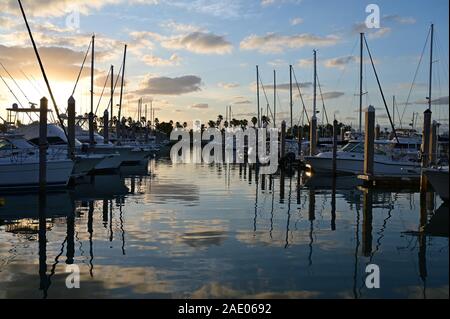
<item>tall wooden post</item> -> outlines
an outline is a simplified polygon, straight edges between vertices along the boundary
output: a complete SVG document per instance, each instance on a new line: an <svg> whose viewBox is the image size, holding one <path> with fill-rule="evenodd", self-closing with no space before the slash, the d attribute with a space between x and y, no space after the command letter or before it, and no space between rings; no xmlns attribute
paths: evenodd
<svg viewBox="0 0 450 319"><path fill-rule="evenodd" d="M333 153L332 166L333 174L334 178L336 176L337 164L337 144L338 124L337 120L334 120L333 123Z"/></svg>
<svg viewBox="0 0 450 319"><path fill-rule="evenodd" d="M381 128L379 124L377 124L375 128L375 138L376 140L380 139L381 135Z"/></svg>
<svg viewBox="0 0 450 319"><path fill-rule="evenodd" d="M285 157L286 153L286 123L283 119L281 126L281 144L280 157L283 159Z"/></svg>
<svg viewBox="0 0 450 319"><path fill-rule="evenodd" d="M424 113L423 135L422 144L422 167L425 168L429 166L430 160L430 145L431 121L432 113L430 109L427 109Z"/></svg>
<svg viewBox="0 0 450 319"><path fill-rule="evenodd" d="M310 156L312 156L316 155L317 139L317 118L315 114L314 114L311 119L310 128Z"/></svg>
<svg viewBox="0 0 450 319"><path fill-rule="evenodd" d="M104 124L103 126L103 130L104 144L108 144L109 142L109 113L107 109L105 109L103 117Z"/></svg>
<svg viewBox="0 0 450 319"><path fill-rule="evenodd" d="M48 146L47 135L47 120L48 102L47 98L43 97L40 101L40 112L39 135L39 189L42 194L46 191L47 179L47 150Z"/></svg>
<svg viewBox="0 0 450 319"><path fill-rule="evenodd" d="M68 115L68 154L69 158L74 158L75 150L75 100L73 96L71 96L68 100L68 107L67 111Z"/></svg>
<svg viewBox="0 0 450 319"><path fill-rule="evenodd" d="M369 176L374 176L374 139L375 117L375 109L373 106L369 106L369 107L365 114L365 143L364 156L365 154L364 161L364 175Z"/></svg>
<svg viewBox="0 0 450 319"><path fill-rule="evenodd" d="M430 165L435 165L437 162L437 143L438 139L437 132L437 123L438 122L434 121L432 123L430 135Z"/></svg>

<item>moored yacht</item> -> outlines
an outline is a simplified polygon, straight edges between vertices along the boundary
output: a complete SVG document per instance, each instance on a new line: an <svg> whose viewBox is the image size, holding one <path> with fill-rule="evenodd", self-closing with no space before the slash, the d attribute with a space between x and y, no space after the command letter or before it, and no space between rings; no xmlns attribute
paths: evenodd
<svg viewBox="0 0 450 319"><path fill-rule="evenodd" d="M389 153L385 151L380 147L375 148L374 163L374 174L378 176L420 176L420 163L410 157L395 153ZM336 163L336 169L338 174L350 174L357 175L363 173L364 165L364 143L359 141L352 141L337 152ZM304 159L307 167L317 174L331 173L333 168L333 152L322 152L315 156L306 156ZM392 147L390 142L382 141L384 142L376 142L377 146Z"/></svg>
<svg viewBox="0 0 450 319"><path fill-rule="evenodd" d="M0 136L0 189L5 190L30 189L39 187L39 153L38 149L23 139L18 138L13 135L7 136ZM67 186L75 165L72 160L59 156L49 154L47 161L47 187L58 187Z"/></svg>

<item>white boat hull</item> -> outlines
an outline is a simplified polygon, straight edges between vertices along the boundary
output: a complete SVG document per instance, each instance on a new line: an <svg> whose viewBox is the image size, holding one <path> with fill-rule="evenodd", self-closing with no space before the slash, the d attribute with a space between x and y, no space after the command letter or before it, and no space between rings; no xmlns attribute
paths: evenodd
<svg viewBox="0 0 450 319"><path fill-rule="evenodd" d="M374 174L378 176L416 176L420 175L420 166L413 163L398 162L385 162L374 160ZM347 175L358 175L363 173L364 169L364 161L360 159L341 159L337 158L336 163L336 170L338 174ZM312 168L313 172L319 174L327 174L332 173L333 170L332 159L327 157L305 157L305 162L308 167Z"/></svg>
<svg viewBox="0 0 450 319"><path fill-rule="evenodd" d="M10 163L0 163L0 188L10 190L25 188L37 188L39 185L39 162L21 163L14 162ZM69 160L61 161L51 161L47 162L47 187L54 187L67 186L69 180L71 176L74 166L73 161Z"/></svg>

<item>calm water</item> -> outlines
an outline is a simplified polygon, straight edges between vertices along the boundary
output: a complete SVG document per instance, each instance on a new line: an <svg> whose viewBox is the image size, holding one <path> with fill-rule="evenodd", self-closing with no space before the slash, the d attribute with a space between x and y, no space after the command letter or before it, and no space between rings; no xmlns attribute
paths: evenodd
<svg viewBox="0 0 450 319"><path fill-rule="evenodd" d="M338 178L335 193L330 179L317 177L307 180L296 173L255 178L254 172L240 166L171 165L169 161L159 160L150 163L148 175L145 167L125 169L117 176L99 176L66 193L49 195L47 199L46 219L38 219L38 197L34 195L0 195L0 297L67 298L277 298L449 298L448 207L431 193L425 197L413 192L378 192L364 193L353 178ZM378 264L381 272L381 289L368 290L365 286L366 264ZM65 287L66 265L74 263L81 269L81 288L69 290ZM426 223L430 233L427 237L416 232Z"/></svg>

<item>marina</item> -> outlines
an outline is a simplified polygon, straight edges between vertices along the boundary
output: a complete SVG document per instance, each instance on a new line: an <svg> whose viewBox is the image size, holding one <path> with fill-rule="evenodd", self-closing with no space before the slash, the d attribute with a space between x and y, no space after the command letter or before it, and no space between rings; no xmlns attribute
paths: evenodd
<svg viewBox="0 0 450 319"><path fill-rule="evenodd" d="M126 43L110 39L100 31L79 33L71 64L63 62L57 66L70 80L58 81L48 52L54 49L41 31L48 27L62 42L69 31L52 25L41 25L29 0L10 4L6 16L20 18L21 36L26 39L27 61L21 64L1 55L0 109L0 299L8 299L276 299L448 299L449 163L448 85L448 53L439 46L449 21L419 25L426 38L414 43L408 52L422 53L406 64L413 75L412 83L392 83L406 76L388 69L380 43L391 29L355 28L348 37L354 44L351 55L330 59L330 41L350 49L336 34L317 39L306 33L285 43L283 39L270 43L277 33L267 33L260 48L255 34L242 39L236 54L226 38L192 25L166 21L158 26L170 27L182 37L159 35L152 31L129 31ZM205 57L255 53L233 76L251 84L217 82L213 89L195 75L173 76L168 65L177 68L185 61L177 56L182 50ZM158 40L161 48L175 51L168 61L151 55ZM289 62L260 60L268 54L281 54L283 45L290 56ZM382 19L407 27L417 23L393 14ZM293 58L303 46L312 46L306 57L293 64ZM206 73L219 79L229 73L214 63L214 70ZM353 95L344 104L340 98L350 94L338 90L343 80ZM0 53L13 48L0 31ZM341 73L335 87L329 68ZM266 81L268 66L274 67L270 83ZM58 47L62 52L74 44L72 40ZM181 307L186 313L197 308L186 303ZM303 19L290 22L291 28L303 24ZM273 6L273 1L263 1L260 7ZM279 7L301 5L284 1ZM210 315L213 308L198 306ZM26 63L35 69L23 72ZM220 49L207 49L221 42ZM355 74L345 75L348 67ZM424 94L427 98L411 102ZM142 71L148 67L157 73ZM33 103L28 97L33 89ZM391 105L387 98L393 92Z"/></svg>

